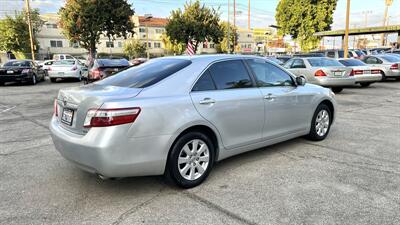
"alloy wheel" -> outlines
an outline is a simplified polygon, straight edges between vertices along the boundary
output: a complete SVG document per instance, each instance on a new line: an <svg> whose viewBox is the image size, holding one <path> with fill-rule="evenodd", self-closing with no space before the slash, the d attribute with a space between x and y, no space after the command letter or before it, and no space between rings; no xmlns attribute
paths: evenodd
<svg viewBox="0 0 400 225"><path fill-rule="evenodd" d="M322 137L323 136L326 134L329 128L330 121L329 114L327 110L323 109L318 114L316 118L315 125L315 129L317 134Z"/></svg>
<svg viewBox="0 0 400 225"><path fill-rule="evenodd" d="M201 177L206 171L210 161L210 152L208 147L206 143L199 139L194 139L185 144L181 150L178 157L178 169L181 176L187 180L195 180Z"/></svg>

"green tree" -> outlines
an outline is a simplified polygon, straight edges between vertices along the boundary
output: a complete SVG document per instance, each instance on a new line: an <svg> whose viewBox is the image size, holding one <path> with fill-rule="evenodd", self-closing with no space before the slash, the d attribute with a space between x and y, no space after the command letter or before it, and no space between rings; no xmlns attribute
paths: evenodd
<svg viewBox="0 0 400 225"><path fill-rule="evenodd" d="M26 15L23 13L17 13L14 17L6 16L5 19L0 20L0 50L5 51L19 52L26 53L30 52L30 40L28 24ZM44 23L45 22L39 18L39 9L35 9L31 11L31 18L34 38L41 28ZM39 49L37 40L35 38L34 41L35 49L37 50Z"/></svg>
<svg viewBox="0 0 400 225"><path fill-rule="evenodd" d="M178 44L182 44L186 45L190 39L192 42L195 53L198 47L199 43L203 42L207 40L212 41L217 44L220 42L223 37L223 31L219 24L220 20L220 15L216 9L212 8L208 8L204 6L206 5L201 5L199 0L193 2L185 3L183 12L181 9L173 10L170 16L169 21L166 27L166 32L171 41Z"/></svg>
<svg viewBox="0 0 400 225"><path fill-rule="evenodd" d="M139 40L135 39L129 39L131 40L127 40L124 45L124 53L129 56L130 59L133 58L143 57L145 55L146 51L146 47L145 43L141 43Z"/></svg>
<svg viewBox="0 0 400 225"><path fill-rule="evenodd" d="M167 51L167 54L179 55L183 53L185 49L186 45L181 43L177 43L177 41L171 41L167 34L165 33L163 33L161 37L162 41L164 45L164 47Z"/></svg>
<svg viewBox="0 0 400 225"><path fill-rule="evenodd" d="M317 47L320 40L320 38L312 35L316 32L331 30L331 25L333 21L333 13L337 4L337 0L281 0L278 5L276 11L276 17L277 25L282 28L278 30L281 35L290 35L300 43L302 50L308 51Z"/></svg>
<svg viewBox="0 0 400 225"><path fill-rule="evenodd" d="M133 29L134 25L130 17L134 15L134 10L132 9L132 5L125 0L66 0L65 5L59 10L60 20L60 24L63 30L64 35L71 41L80 43L80 45L89 51L92 58L94 58L96 54L96 46L99 42L101 35L107 36L110 40L116 37L122 37L126 38L133 33Z"/></svg>
<svg viewBox="0 0 400 225"><path fill-rule="evenodd" d="M217 46L217 51L223 53L228 53L228 24L227 22L222 22L220 25L223 31L224 35L222 40ZM235 47L234 44L235 43L237 44L238 37L237 28L234 26L230 24L229 35L230 50L229 52L234 52Z"/></svg>

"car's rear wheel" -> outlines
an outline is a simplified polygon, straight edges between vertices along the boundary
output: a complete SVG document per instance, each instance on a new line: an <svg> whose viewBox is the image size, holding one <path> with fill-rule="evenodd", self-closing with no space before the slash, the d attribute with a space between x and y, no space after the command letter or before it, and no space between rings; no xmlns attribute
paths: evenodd
<svg viewBox="0 0 400 225"><path fill-rule="evenodd" d="M57 79L58 78L50 78L50 81L53 83L55 83Z"/></svg>
<svg viewBox="0 0 400 225"><path fill-rule="evenodd" d="M323 104L320 104L317 108L314 114L311 122L311 126L309 134L306 137L311 140L316 141L320 141L325 139L328 134L329 133L332 120L332 113L330 109L327 105Z"/></svg>
<svg viewBox="0 0 400 225"><path fill-rule="evenodd" d="M361 83L359 84L363 87L367 87L370 86L371 83Z"/></svg>
<svg viewBox="0 0 400 225"><path fill-rule="evenodd" d="M344 89L341 87L332 87L331 89L334 93L338 93L342 91Z"/></svg>
<svg viewBox="0 0 400 225"><path fill-rule="evenodd" d="M202 183L208 176L212 168L214 160L215 148L210 138L206 135L200 132L194 131L185 134L178 138L178 139L173 146L169 155L166 171L166 176L176 184L181 187L186 188L192 188Z"/></svg>
<svg viewBox="0 0 400 225"><path fill-rule="evenodd" d="M381 72L382 77L381 81L386 81L387 79L387 78L384 72Z"/></svg>

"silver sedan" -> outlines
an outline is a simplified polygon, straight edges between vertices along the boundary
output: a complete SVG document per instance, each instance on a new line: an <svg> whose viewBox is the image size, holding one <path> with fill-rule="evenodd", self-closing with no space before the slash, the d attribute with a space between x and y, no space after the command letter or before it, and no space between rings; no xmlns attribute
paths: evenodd
<svg viewBox="0 0 400 225"><path fill-rule="evenodd" d="M352 69L344 66L334 59L323 57L308 57L306 58L293 58L285 63L284 67L297 76L304 76L308 82L326 87L330 87L334 92L341 92L343 89L343 87L355 85L355 78L351 73Z"/></svg>
<svg viewBox="0 0 400 225"><path fill-rule="evenodd" d="M357 59L339 59L338 61L345 66L352 69L351 73L352 73L356 80L356 84L360 84L363 87L367 87L371 84L375 82L383 80L382 79L382 72L383 71L378 68L372 67Z"/></svg>
<svg viewBox="0 0 400 225"><path fill-rule="evenodd" d="M371 66L378 68L383 71L382 76L383 76L382 80L386 80L386 78L393 78L400 79L400 68L399 70L400 62L400 58L397 57L389 54L385 54L383 55L378 55L366 56L363 60L365 63Z"/></svg>
<svg viewBox="0 0 400 225"><path fill-rule="evenodd" d="M154 59L144 64L120 72L113 76L89 85L60 90L54 104L54 113L50 125L51 135L56 148L64 157L85 171L97 174L103 178L154 175L164 174L178 185L185 188L194 187L205 180L215 163L231 156L301 136L317 141L325 139L335 118L335 99L331 90L315 85L305 83L305 79L301 77L295 78L283 68L262 58L249 56L216 55L187 57L170 57Z"/></svg>

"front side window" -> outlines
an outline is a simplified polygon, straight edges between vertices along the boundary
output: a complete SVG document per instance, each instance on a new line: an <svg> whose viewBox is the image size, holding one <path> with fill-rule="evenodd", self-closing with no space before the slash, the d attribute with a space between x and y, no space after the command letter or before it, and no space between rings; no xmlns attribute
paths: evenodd
<svg viewBox="0 0 400 225"><path fill-rule="evenodd" d="M210 66L209 70L212 78L215 83L216 87L220 90L227 89L244 88L248 88L253 86L251 79L242 61L240 60L228 60L230 61L217 62Z"/></svg>
<svg viewBox="0 0 400 225"><path fill-rule="evenodd" d="M306 68L306 67L303 60L301 59L296 59L293 61L293 65L292 63L291 68Z"/></svg>
<svg viewBox="0 0 400 225"><path fill-rule="evenodd" d="M247 62L254 74L256 78L257 85L260 87L283 86L293 86L294 84L292 79L290 75L288 75L285 71L274 65L270 63L265 62L264 60L256 59L248 59Z"/></svg>
<svg viewBox="0 0 400 225"><path fill-rule="evenodd" d="M214 82L211 77L210 73L207 69L207 71L203 73L203 74L198 80L194 86L192 90L193 91L202 91L215 90L216 88Z"/></svg>

